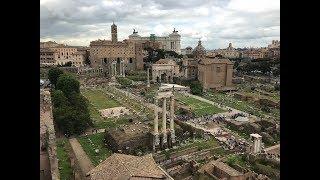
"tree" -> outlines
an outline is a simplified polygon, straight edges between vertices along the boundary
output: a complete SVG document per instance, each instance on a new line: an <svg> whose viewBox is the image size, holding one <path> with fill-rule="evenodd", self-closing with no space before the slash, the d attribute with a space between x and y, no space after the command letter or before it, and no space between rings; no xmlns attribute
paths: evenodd
<svg viewBox="0 0 320 180"><path fill-rule="evenodd" d="M83 133L88 126L89 126L88 119L90 119L90 115L89 115L85 113L79 113L79 111L75 108L71 106L67 107L60 107L54 108L54 117L55 121L57 124L58 128L64 132L66 134L70 135Z"/></svg>
<svg viewBox="0 0 320 180"><path fill-rule="evenodd" d="M65 97L69 97L72 92L80 93L80 85L79 81L77 81L73 76L66 74L64 74L60 76L57 81L56 89L60 90L67 96Z"/></svg>
<svg viewBox="0 0 320 180"><path fill-rule="evenodd" d="M61 90L54 90L52 94L52 98L53 106L56 107L65 107L69 105L68 99L67 98Z"/></svg>
<svg viewBox="0 0 320 180"><path fill-rule="evenodd" d="M56 86L57 82L58 79L61 74L65 74L64 73L61 69L54 67L55 68L51 68L48 72L48 78L50 81L52 85Z"/></svg>
<svg viewBox="0 0 320 180"><path fill-rule="evenodd" d="M191 93L195 95L201 95L203 91L203 88L201 83L197 81L193 81L195 82L191 82L190 87Z"/></svg>

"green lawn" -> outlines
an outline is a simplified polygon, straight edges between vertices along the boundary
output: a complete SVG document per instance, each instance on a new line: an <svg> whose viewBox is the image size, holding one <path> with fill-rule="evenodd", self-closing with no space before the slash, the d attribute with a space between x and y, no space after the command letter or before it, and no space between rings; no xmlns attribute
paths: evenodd
<svg viewBox="0 0 320 180"><path fill-rule="evenodd" d="M61 180L70 180L72 177L72 170L69 157L67 152L68 152L67 148L66 148L68 141L67 139L61 139L56 141L57 148L57 152L58 164L59 169L60 177Z"/></svg>
<svg viewBox="0 0 320 180"><path fill-rule="evenodd" d="M129 116L122 116L118 118L105 118L101 121L99 121L95 122L95 127L99 129L103 129L106 128L106 129L110 128L117 127L122 124L126 124L129 123Z"/></svg>
<svg viewBox="0 0 320 180"><path fill-rule="evenodd" d="M211 104L204 102L194 98L185 96L180 94L177 94L177 100L183 104L189 106L193 112L194 112L196 117L199 117L205 115L211 115L219 113L225 112L224 110Z"/></svg>
<svg viewBox="0 0 320 180"><path fill-rule="evenodd" d="M109 98L108 96L104 94L104 92L100 90L95 90L92 89L88 90L84 90L81 92L96 108L100 110L100 109L104 109L116 107L121 106L120 103L119 103L113 99Z"/></svg>
<svg viewBox="0 0 320 180"><path fill-rule="evenodd" d="M280 109L274 108L272 109L271 113L267 113L263 111L253 103L246 101L242 101L235 98L231 95L229 97L227 94L221 93L213 93L211 92L204 95L204 98L208 99L212 101L220 103L226 106L240 110L245 112L250 113L256 116L262 117L265 115L267 115L275 117L276 119L280 119Z"/></svg>
<svg viewBox="0 0 320 180"><path fill-rule="evenodd" d="M231 155L229 155L226 160L226 162L227 164L232 166L233 165L237 164L242 167L246 167L248 163L246 163L246 161L242 156L233 154Z"/></svg>
<svg viewBox="0 0 320 180"><path fill-rule="evenodd" d="M106 148L104 144L104 133L96 133L98 134L94 134L86 136L82 136L77 138L83 149L91 160L95 167L96 166L101 162L103 161L112 154L112 151ZM99 153L97 153L96 154L95 149L99 149ZM90 141L91 139L92 143Z"/></svg>

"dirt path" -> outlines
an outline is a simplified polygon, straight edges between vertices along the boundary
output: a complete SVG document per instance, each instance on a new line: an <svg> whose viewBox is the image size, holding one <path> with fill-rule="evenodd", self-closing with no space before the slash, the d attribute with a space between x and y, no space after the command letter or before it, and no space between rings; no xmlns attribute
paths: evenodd
<svg viewBox="0 0 320 180"><path fill-rule="evenodd" d="M75 155L77 162L78 162L82 172L85 176L90 170L94 168L94 166L91 161L89 157L87 155L82 148L80 144L76 138L72 138L68 140L70 141L71 147Z"/></svg>

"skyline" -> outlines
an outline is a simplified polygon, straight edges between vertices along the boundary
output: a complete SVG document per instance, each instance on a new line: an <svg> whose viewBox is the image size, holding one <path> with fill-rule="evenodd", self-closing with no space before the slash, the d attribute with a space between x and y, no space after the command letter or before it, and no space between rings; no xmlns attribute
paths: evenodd
<svg viewBox="0 0 320 180"><path fill-rule="evenodd" d="M98 0L89 1L85 0L40 0L40 41L54 41L65 44L77 46L89 46L90 42L99 39L111 39L110 25L114 21L118 28L118 40L127 39L129 35L133 33L133 27L142 36L149 36L153 33L157 36L169 35L175 28L181 36L181 49L190 46L194 48L197 44L199 37L203 42L204 47L209 50L211 49L226 48L230 41L235 48L252 47L264 47L271 43L272 40L280 40L280 0L274 0L271 1L261 0L257 2L252 0L218 0L214 1L206 0L198 0L200 1L189 0L181 2L166 0L161 1L149 0L144 3L142 0L130 1Z"/></svg>

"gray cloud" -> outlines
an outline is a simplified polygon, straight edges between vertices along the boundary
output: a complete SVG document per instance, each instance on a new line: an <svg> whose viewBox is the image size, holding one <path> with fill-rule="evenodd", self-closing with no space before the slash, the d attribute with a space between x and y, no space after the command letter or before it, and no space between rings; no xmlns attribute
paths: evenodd
<svg viewBox="0 0 320 180"><path fill-rule="evenodd" d="M240 46L256 46L265 46L273 39L279 39L280 33L280 11L276 0L271 3L265 2L264 7L260 7L259 2L252 0L244 0L244 6L239 5L238 0L187 0L183 1L171 0L108 0L41 0L40 3L40 40L55 40L58 42L67 42L76 45L89 45L90 41L98 39L109 39L110 35L110 26L113 20L118 26L119 39L126 39L132 32L132 28L136 28L140 35L148 36L151 32L159 36L170 33L174 26L182 36L182 47L191 46L196 46L198 37L202 39L207 49L226 47L228 42L234 42ZM248 2L251 7L247 7ZM269 8L267 4L271 4Z"/></svg>

